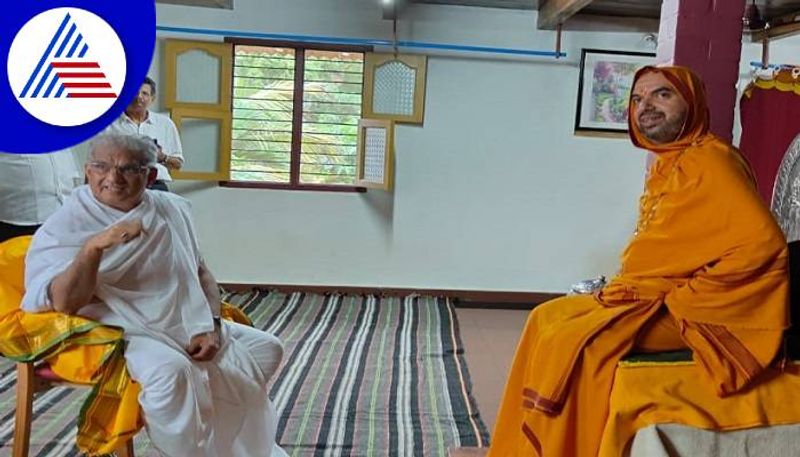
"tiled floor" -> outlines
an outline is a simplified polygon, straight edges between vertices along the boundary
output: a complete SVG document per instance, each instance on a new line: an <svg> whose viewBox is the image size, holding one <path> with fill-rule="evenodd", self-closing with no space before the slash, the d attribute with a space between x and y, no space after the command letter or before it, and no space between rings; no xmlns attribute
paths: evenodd
<svg viewBox="0 0 800 457"><path fill-rule="evenodd" d="M524 310L501 310L458 308L457 313L468 366L473 385L473 391L483 419L491 433L508 373L520 334L530 311Z"/></svg>

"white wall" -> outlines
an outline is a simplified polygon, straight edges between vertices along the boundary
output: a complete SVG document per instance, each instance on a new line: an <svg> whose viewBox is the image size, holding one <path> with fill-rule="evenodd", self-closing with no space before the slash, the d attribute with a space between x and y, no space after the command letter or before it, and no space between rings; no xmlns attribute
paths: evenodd
<svg viewBox="0 0 800 457"><path fill-rule="evenodd" d="M393 195L377 191L359 194L223 188L201 183L184 183L174 188L192 201L205 255L218 279L225 282L563 292L575 280L600 274L612 275L616 269L618 256L635 224L636 205L643 179L644 153L633 148L627 140L573 136L580 48L592 48L646 51L643 33L607 33L567 32L562 43L569 58L559 61L529 58L515 60L490 56L434 55L429 58L425 126L398 126L396 138L396 185ZM391 38L391 22L382 20L378 0L295 1L236 0L233 12L158 4L158 25L371 38ZM399 39L533 49L553 49L555 34L536 30L535 12L416 4L404 14ZM157 54L153 72L159 79Z"/></svg>

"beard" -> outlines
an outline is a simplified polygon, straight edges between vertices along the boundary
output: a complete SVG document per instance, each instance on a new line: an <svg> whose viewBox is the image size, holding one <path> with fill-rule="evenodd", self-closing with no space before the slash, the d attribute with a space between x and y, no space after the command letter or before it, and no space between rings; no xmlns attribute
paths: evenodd
<svg viewBox="0 0 800 457"><path fill-rule="evenodd" d="M662 111L653 110L642 113L638 118L638 127L641 134L651 141L657 144L663 144L671 142L677 139L682 132L687 112L683 111L673 116L668 116ZM651 125L647 125L647 119L655 120Z"/></svg>

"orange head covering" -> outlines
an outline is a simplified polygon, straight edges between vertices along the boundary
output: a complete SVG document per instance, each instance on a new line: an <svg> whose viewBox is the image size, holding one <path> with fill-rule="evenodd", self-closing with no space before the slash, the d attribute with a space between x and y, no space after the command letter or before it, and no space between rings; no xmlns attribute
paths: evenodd
<svg viewBox="0 0 800 457"><path fill-rule="evenodd" d="M628 116L628 121L631 140L635 146L657 153L684 149L708 133L710 118L704 86L700 78L689 69L681 66L647 66L642 68L635 74L632 87L634 88L639 78L645 74L653 72L662 74L671 84L687 103L688 107L687 115L681 132L677 139L669 143L659 144L653 142L648 139L639 131L634 119L635 115L633 105L629 99Z"/></svg>

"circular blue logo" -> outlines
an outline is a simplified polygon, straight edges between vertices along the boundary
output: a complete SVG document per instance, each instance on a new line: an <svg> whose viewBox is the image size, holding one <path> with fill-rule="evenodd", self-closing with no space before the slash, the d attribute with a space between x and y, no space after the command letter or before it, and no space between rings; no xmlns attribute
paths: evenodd
<svg viewBox="0 0 800 457"><path fill-rule="evenodd" d="M16 153L38 153L66 148L92 137L114 121L138 92L150 66L155 42L155 0L132 0L121 2L110 2L106 0L75 0L68 2L62 1L19 2L12 12L6 13L0 20L0 25L5 32L0 38L0 48L6 57L6 71L0 71L0 108L5 113L4 130L8 134L0 136L0 151Z"/></svg>

